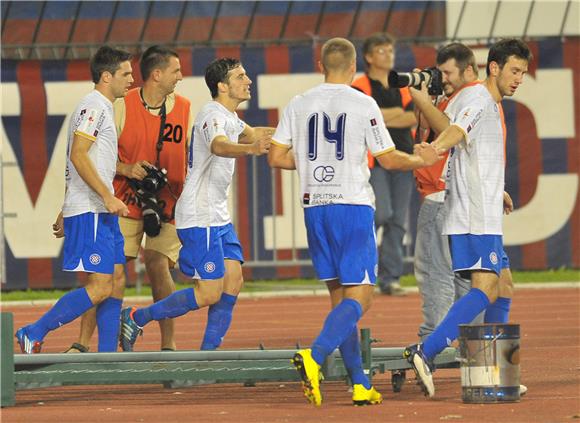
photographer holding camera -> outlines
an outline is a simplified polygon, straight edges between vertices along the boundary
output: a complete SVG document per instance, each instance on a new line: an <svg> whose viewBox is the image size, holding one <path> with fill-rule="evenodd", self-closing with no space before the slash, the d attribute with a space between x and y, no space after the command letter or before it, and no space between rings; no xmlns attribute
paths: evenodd
<svg viewBox="0 0 580 423"><path fill-rule="evenodd" d="M371 170L370 183L374 191L376 206L375 223L376 229L383 228L382 239L379 249L378 284L383 294L397 296L406 295L400 286L399 279L403 271L403 239L405 232L405 223L413 188L413 175L411 171L388 170L374 164L374 158L369 157L369 166ZM388 76L394 65L395 55L395 41L389 34L378 33L370 36L363 42L363 55L367 69L365 75L354 80L352 86L375 99L380 109L387 128L395 144L396 149L413 155L413 139L411 129L417 124L408 88L397 89L389 85Z"/></svg>
<svg viewBox="0 0 580 423"><path fill-rule="evenodd" d="M424 321L419 328L418 335L422 342L429 336L446 315L453 302L465 295L471 287L471 280L463 278L452 270L448 236L443 234L444 219L445 173L448 166L449 153L445 152L443 159L429 167L415 170L417 188L423 199L418 216L415 250L415 274L423 302L422 308ZM420 89L410 88L424 141L431 142L451 124L445 110L464 88L470 87L481 83L478 79L478 70L475 57L471 49L460 43L453 43L441 48L436 55L437 67L441 74L441 87L444 95L437 97L434 104L428 90L427 83L421 83ZM507 256L502 258L505 266L500 271L500 301L486 310L485 322L506 322L513 289L511 273ZM513 208L513 204L508 194L504 192L504 211L508 214ZM414 73L421 72L415 68Z"/></svg>
<svg viewBox="0 0 580 423"><path fill-rule="evenodd" d="M142 239L145 234L144 260L147 274L151 283L153 298L156 303L176 290L169 270L175 265L181 246L174 224L174 207L185 182L187 159L187 151L193 120L188 99L174 93L175 86L182 78L179 56L175 51L159 46L152 46L143 53L140 63L140 70L144 82L142 87L130 90L125 98L114 103L115 119L118 136L118 151L117 174L114 181L115 195L128 206L129 216L120 219L120 226L125 242L125 254L127 261L137 258ZM95 314L92 310L83 315L80 338L67 352L86 352L95 326ZM160 321L162 350L175 350L175 345L172 319ZM120 286L120 292L115 293L115 298L123 298L125 279L124 269L120 268L114 275L116 286Z"/></svg>

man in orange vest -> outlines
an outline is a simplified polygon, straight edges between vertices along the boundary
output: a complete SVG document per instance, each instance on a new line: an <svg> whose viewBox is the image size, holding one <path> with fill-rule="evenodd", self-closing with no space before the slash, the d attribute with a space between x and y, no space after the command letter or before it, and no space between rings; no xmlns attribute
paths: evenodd
<svg viewBox="0 0 580 423"><path fill-rule="evenodd" d="M176 290L169 270L176 264L181 245L174 224L174 213L175 203L182 190L186 175L187 153L193 122L190 101L174 92L177 83L183 79L178 53L162 46L152 46L143 53L140 63L140 71L144 82L142 87L130 90L125 98L114 103L115 120L118 136L118 151L117 174L114 181L115 196L123 201L129 207L129 216L120 219L120 226L125 242L125 255L128 262L138 256L142 241L145 236L144 256L145 266L152 288L153 299L156 303ZM83 315L79 339L67 352L88 352L89 342L96 325L96 313L92 310ZM151 175L147 169L166 169L167 184L161 187L152 195L146 194L144 198L138 198L139 182L147 178L151 182ZM161 350L175 350L173 319L159 321L161 332ZM119 314L125 285L125 275L123 266L117 266L114 276L116 289L112 296L119 299Z"/></svg>
<svg viewBox="0 0 580 423"><path fill-rule="evenodd" d="M384 169L380 166L374 166L374 160L368 160L371 171L370 181L376 197L376 208L375 221L376 229L383 228L382 239L379 249L378 284L383 294L400 296L405 294L399 283L399 279L403 272L403 238L405 234L405 224L413 187L413 175L411 171L397 171ZM397 150L413 154L413 138L411 129L417 124L408 88L398 89L389 87L388 76L394 65L395 53L395 40L387 33L378 33L370 36L363 42L363 55L367 69L365 74L354 81L352 86L371 96L376 100Z"/></svg>

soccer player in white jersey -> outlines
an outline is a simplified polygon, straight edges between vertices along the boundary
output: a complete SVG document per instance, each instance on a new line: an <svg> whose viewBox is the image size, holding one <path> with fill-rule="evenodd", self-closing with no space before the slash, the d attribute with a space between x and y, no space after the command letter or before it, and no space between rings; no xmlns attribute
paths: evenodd
<svg viewBox="0 0 580 423"><path fill-rule="evenodd" d="M97 318L99 330L99 350L114 351L117 345L119 312L108 304L113 287L113 273L115 266L124 264L123 239L119 229L118 216L127 216L128 210L125 204L114 196L113 183L117 158L117 135L113 118L113 103L116 98L124 97L133 81L129 53L104 46L97 51L91 60L90 67L95 90L83 98L71 117L68 132L65 200L63 207L65 240L63 270L70 271L86 272L88 277L86 286L67 293L44 315L36 322L18 329L16 336L22 352L30 354L40 352L43 341L48 332L70 322L91 308L97 305Z"/></svg>
<svg viewBox="0 0 580 423"><path fill-rule="evenodd" d="M330 294L332 308L319 335L310 348L298 351L292 359L303 382L304 392L309 402L318 406L323 402L320 387L321 372L320 368L327 356L339 348L353 384L353 401L354 405L379 404L383 398L371 385L362 368L357 322L370 307L377 275L377 255L374 224L374 194L369 182L370 173L367 162L368 149L382 166L391 169L410 170L434 163L439 158L435 150L426 146L424 158L395 150L394 144L385 126L381 112L373 99L350 87L356 71L356 52L351 42L342 38L333 38L322 46L320 69L326 75L324 83L294 98L285 109L273 138L269 158L270 166L286 169L296 169L299 173L309 248L313 264L319 279L327 284Z"/></svg>
<svg viewBox="0 0 580 423"><path fill-rule="evenodd" d="M512 96L522 82L532 56L530 50L522 41L515 39L505 39L491 46L487 61L487 78L484 83L464 88L446 110L451 124L432 143L440 154L450 150L449 166L447 172L447 193L445 201L446 212L443 231L449 238L453 270L457 272L470 272L472 284L470 291L453 305L444 319L423 343L407 347L405 355L413 367L426 396L432 397L435 392L432 376L433 358L458 337L458 325L468 323L495 302L498 296L498 285L504 253L502 242L502 215L503 211L505 162L504 151L504 133L499 103L504 96Z"/></svg>
<svg viewBox="0 0 580 423"><path fill-rule="evenodd" d="M251 127L239 119L235 111L240 104L251 98L250 86L252 82L238 59L222 58L214 61L206 68L205 79L213 100L205 105L196 117L188 160L188 172L182 193L176 205L175 219L178 235L183 245L179 255L179 267L184 274L194 280L194 286L176 292L149 307L138 309L133 307L122 310L121 346L126 352L131 350L144 325L152 321L180 316L190 311L209 306L207 324L201 350L212 350L218 348L231 323L233 309L243 283L242 268L243 258L242 249L227 209L227 198L234 171L236 158L251 155L258 156L268 152L273 128Z"/></svg>

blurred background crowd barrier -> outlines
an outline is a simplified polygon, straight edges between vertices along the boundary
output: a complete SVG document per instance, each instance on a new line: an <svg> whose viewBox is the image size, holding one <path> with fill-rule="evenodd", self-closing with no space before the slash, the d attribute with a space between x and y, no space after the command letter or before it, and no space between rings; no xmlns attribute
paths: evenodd
<svg viewBox="0 0 580 423"><path fill-rule="evenodd" d="M278 115L292 97L322 81L316 65L321 44L330 37L341 36L351 38L359 48L366 35L385 30L397 37L396 69L403 71L435 65L436 48L452 40L461 41L473 48L480 65L485 66L488 44L503 36L525 37L535 56L528 76L513 98L503 101L508 131L506 186L516 205L516 211L506 218L504 239L513 269L580 268L580 203L578 198L580 105L580 1L477 1L287 2L126 2L2 1L2 91L1 230L2 289L69 287L77 284L76 274L61 272L62 241L53 238L51 227L63 201L66 134L69 116L81 97L92 89L87 58L103 43L124 47L137 55L151 44L163 43L179 50L184 77L176 90L191 100L195 114L210 97L202 76L205 66L216 57L229 56L240 58L254 83L251 99L238 114L251 125L277 125ZM245 276L250 279L312 277L295 173L270 170L264 158L239 159L230 205L246 257ZM410 207L406 240L408 271L412 271L413 244L419 200L416 194ZM134 263L128 267L130 280L135 281L136 271ZM359 53L358 70L365 70ZM141 82L137 71L135 86Z"/></svg>

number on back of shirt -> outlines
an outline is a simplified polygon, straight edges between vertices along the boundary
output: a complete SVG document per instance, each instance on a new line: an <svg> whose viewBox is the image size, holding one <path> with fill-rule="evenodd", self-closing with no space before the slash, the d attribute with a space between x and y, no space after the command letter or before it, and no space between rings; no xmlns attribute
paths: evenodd
<svg viewBox="0 0 580 423"><path fill-rule="evenodd" d="M322 112L322 118L323 132L325 141L335 145L335 155L337 160L343 160L344 156L344 138L346 119L346 113L342 113L337 117L336 122L332 122L330 117L326 113ZM308 159L312 161L316 160L318 153L318 137L319 113L314 113L309 116L307 121L308 127Z"/></svg>

